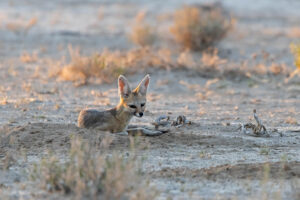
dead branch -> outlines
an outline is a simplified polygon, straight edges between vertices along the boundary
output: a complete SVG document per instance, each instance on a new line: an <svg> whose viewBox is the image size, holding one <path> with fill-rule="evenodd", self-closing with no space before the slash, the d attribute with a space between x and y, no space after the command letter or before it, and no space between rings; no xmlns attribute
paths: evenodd
<svg viewBox="0 0 300 200"><path fill-rule="evenodd" d="M170 127L172 126L178 128L183 126L187 124L189 124L189 126L192 122L186 119L187 118L183 115L179 115L175 120L170 120L170 117L165 115L161 115L163 116L159 116L152 124L156 127L154 128L157 129L160 127Z"/></svg>
<svg viewBox="0 0 300 200"><path fill-rule="evenodd" d="M268 132L267 131L266 127L264 126L259 118L256 113L256 109L253 110L253 115L255 120L257 124L258 125L256 125L252 123L241 124L239 128L242 132L242 133L247 134L251 133L251 132L248 131L249 129L252 130L252 133L253 134L256 136L263 136L268 137L270 136Z"/></svg>

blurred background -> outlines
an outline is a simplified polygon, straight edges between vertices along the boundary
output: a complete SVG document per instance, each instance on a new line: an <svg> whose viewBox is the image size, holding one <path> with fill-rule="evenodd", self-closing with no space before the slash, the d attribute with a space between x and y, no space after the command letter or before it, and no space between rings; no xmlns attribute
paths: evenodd
<svg viewBox="0 0 300 200"><path fill-rule="evenodd" d="M139 16L144 23L149 24L158 37L154 43L158 46L168 48L174 48L170 41L173 37L169 30L172 24L175 11L186 5L204 4L215 4L211 1L187 1L183 2L178 0L164 1L112 1L90 0L85 1L69 0L59 0L47 1L31 0L17 1L9 0L0 2L1 18L1 49L0 54L1 58L16 57L25 52L30 53L34 52L40 56L50 56L55 57L67 55L67 47L70 43L73 47L79 46L85 54L99 52L105 48L116 50L130 49L137 46L128 36L133 30ZM220 44L221 51L231 51L231 55L225 55L229 59L243 59L248 58L253 54L264 50L273 54L291 65L287 60L292 60L288 53L289 49L289 43L298 38L300 34L298 23L300 16L298 10L300 1L294 0L280 0L276 1L266 0L254 2L250 1L227 0L218 2L234 20L234 28L227 36L226 40Z"/></svg>

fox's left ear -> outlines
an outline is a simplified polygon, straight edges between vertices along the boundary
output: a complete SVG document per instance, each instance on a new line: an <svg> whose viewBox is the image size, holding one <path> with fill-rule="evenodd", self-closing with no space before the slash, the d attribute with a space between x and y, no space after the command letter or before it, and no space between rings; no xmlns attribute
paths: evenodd
<svg viewBox="0 0 300 200"><path fill-rule="evenodd" d="M137 88L136 88L138 92L144 95L147 93L147 89L150 81L150 76L148 73L139 84Z"/></svg>

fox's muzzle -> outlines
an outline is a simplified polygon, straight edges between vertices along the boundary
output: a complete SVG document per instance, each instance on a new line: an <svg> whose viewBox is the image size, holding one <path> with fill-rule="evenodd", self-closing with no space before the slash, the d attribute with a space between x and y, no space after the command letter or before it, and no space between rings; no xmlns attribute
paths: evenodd
<svg viewBox="0 0 300 200"><path fill-rule="evenodd" d="M140 113L135 112L134 115L138 117L142 117L143 116L143 112L138 112Z"/></svg>

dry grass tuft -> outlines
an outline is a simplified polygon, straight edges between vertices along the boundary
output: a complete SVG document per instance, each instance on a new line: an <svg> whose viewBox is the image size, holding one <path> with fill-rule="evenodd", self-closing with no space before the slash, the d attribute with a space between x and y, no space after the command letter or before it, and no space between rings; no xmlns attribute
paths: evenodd
<svg viewBox="0 0 300 200"><path fill-rule="evenodd" d="M36 52L31 54L30 54L26 52L24 52L20 57L21 62L26 63L34 63L38 61L38 57Z"/></svg>
<svg viewBox="0 0 300 200"><path fill-rule="evenodd" d="M123 60L119 59L117 53L115 54L108 51L105 51L100 54L95 54L91 56L85 56L81 55L79 49L74 49L71 47L69 47L69 51L71 59L70 63L66 65L54 75L58 75L62 80L71 81L80 81L85 82L91 77L96 77L100 78L104 82L111 82L120 74L125 73L125 70Z"/></svg>
<svg viewBox="0 0 300 200"><path fill-rule="evenodd" d="M70 63L66 65L62 64L58 64L59 70L52 69L51 67L50 76L58 76L61 80L77 82L78 81L86 83L90 78L94 77L98 78L103 82L110 83L116 79L120 74L128 74L133 73L139 70L144 70L150 67L157 67L166 68L170 67L170 55L169 51L165 50L154 51L150 48L146 48L136 49L128 51L123 52L117 51L110 51L106 50L99 54L95 54L91 56L82 56L79 51L79 49L73 49L71 46L69 49L71 59Z"/></svg>
<svg viewBox="0 0 300 200"><path fill-rule="evenodd" d="M299 71L300 69L300 44L296 45L297 44L291 44L290 49L291 47L291 51L294 55L294 61L295 65Z"/></svg>
<svg viewBox="0 0 300 200"><path fill-rule="evenodd" d="M0 105L4 105L8 104L8 99L6 95L5 97L1 97L0 100Z"/></svg>
<svg viewBox="0 0 300 200"><path fill-rule="evenodd" d="M156 38L155 29L154 27L149 24L145 22L145 18L146 14L145 12L139 12L135 19L135 23L133 26L130 34L129 37L133 43L142 47L151 46L154 44Z"/></svg>
<svg viewBox="0 0 300 200"><path fill-rule="evenodd" d="M4 157L5 158L1 159L0 169L5 170L7 170L16 163L16 159L13 153L8 151L9 152L6 152Z"/></svg>
<svg viewBox="0 0 300 200"><path fill-rule="evenodd" d="M269 68L270 73L274 75L287 74L288 74L288 69L286 65L282 64L272 63Z"/></svg>
<svg viewBox="0 0 300 200"><path fill-rule="evenodd" d="M297 118L290 117L290 116L286 118L285 123L287 123L293 125L298 125L298 123L296 119Z"/></svg>
<svg viewBox="0 0 300 200"><path fill-rule="evenodd" d="M207 51L208 52L203 52L201 60L204 66L206 66L208 68L217 68L222 65L227 63L227 60L223 59L218 56L218 49L213 49L211 52Z"/></svg>
<svg viewBox="0 0 300 200"><path fill-rule="evenodd" d="M287 83L297 75L300 76L300 43L298 44L293 44L293 42L290 46L291 51L294 55L294 63L296 67L296 69L291 73L290 73L289 77L285 79L285 83Z"/></svg>
<svg viewBox="0 0 300 200"><path fill-rule="evenodd" d="M186 6L183 8L176 11L174 15L174 23L170 30L174 36L176 41L185 49L196 50L196 51L205 49L208 47L213 45L224 37L227 33L231 26L231 21L227 20L221 6L214 4L216 5L204 6Z"/></svg>
<svg viewBox="0 0 300 200"><path fill-rule="evenodd" d="M239 63L227 63L229 61L219 56L218 49L214 48L209 48L202 52L201 58L199 60L199 53L186 50L178 54L178 52L173 52L169 49L156 49L148 47L141 48L125 51L114 51L104 50L103 52L89 56L84 56L80 54L79 49L74 49L70 47L71 62L67 64L62 63L54 64L51 63L51 66L58 66L58 68L51 67L50 76L60 77L59 79L67 81L72 81L77 85L87 83L91 78L95 78L99 81L109 83L114 82L119 74L124 74L126 75L138 72L150 72L154 69L160 68L169 70L174 69L188 70L193 71L195 75L211 78L224 78L239 81L247 79L252 79L258 82L261 82L257 76L274 75L285 75L289 74L288 68L283 64L272 63L269 67L262 64L256 65L255 68L249 66L247 62L241 64Z"/></svg>
<svg viewBox="0 0 300 200"><path fill-rule="evenodd" d="M41 163L35 165L31 175L33 179L38 181L45 188L50 191L61 191L67 194L72 194L80 199L84 197L90 198L119 199L153 199L156 194L152 191L149 191L152 189L139 173L139 163L135 154L127 156L120 155L116 153L110 154L106 151L108 144L103 144L101 150L97 150L91 147L88 142L84 142L80 137L74 137L71 141L70 155L69 159L62 163L56 156L51 156L42 160ZM112 141L104 139L108 143Z"/></svg>
<svg viewBox="0 0 300 200"><path fill-rule="evenodd" d="M9 30L14 32L17 33L23 32L26 33L38 23L38 18L36 17L34 17L29 20L30 21L27 21L23 22L25 21L11 22L6 24L6 28Z"/></svg>

